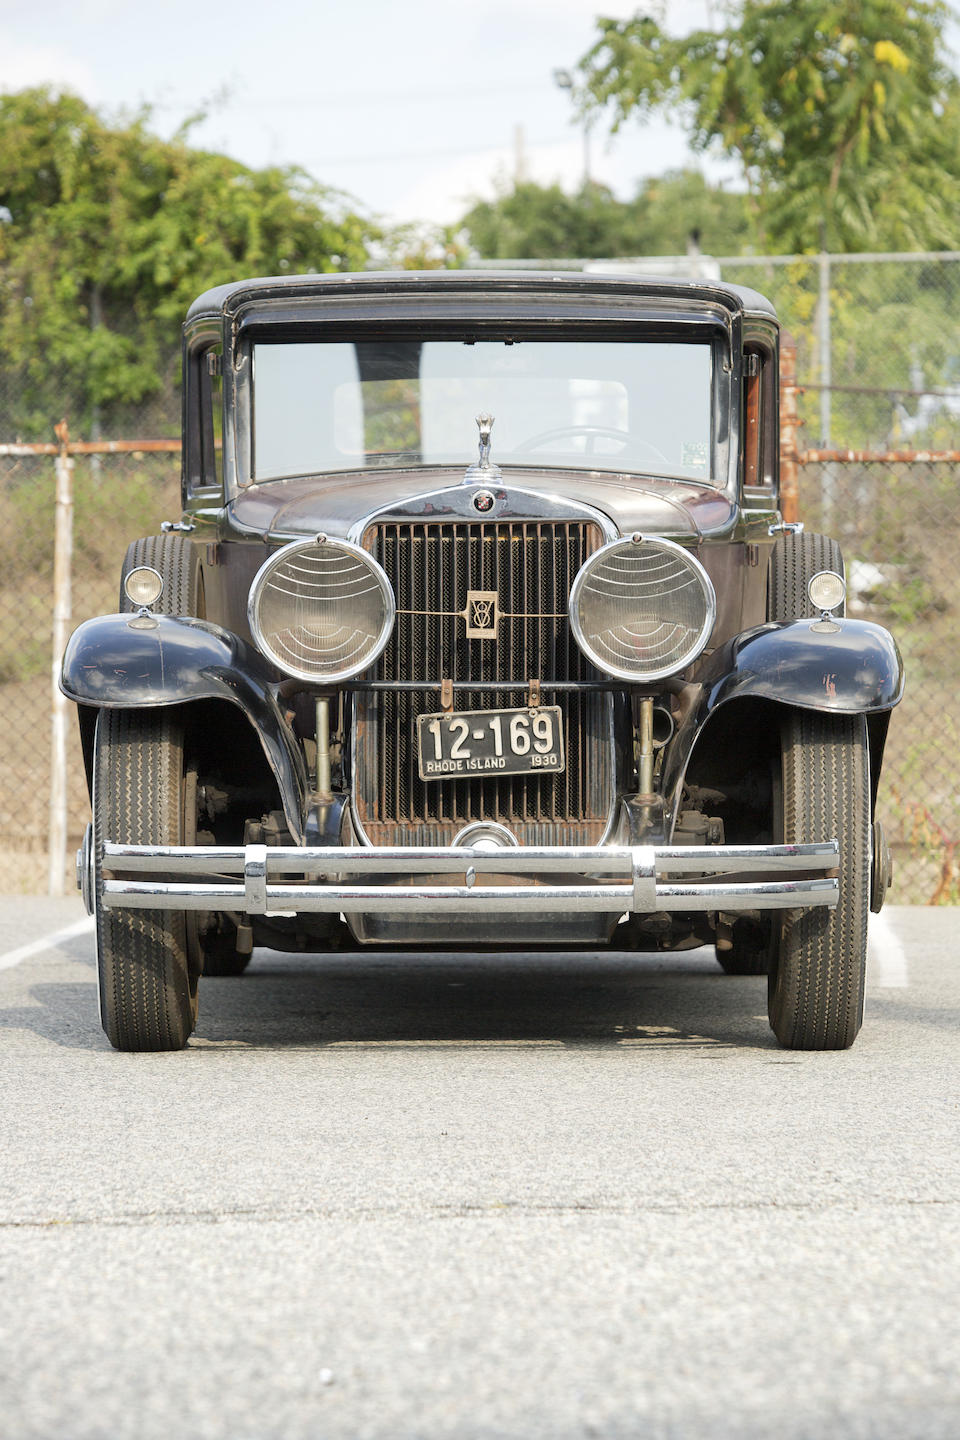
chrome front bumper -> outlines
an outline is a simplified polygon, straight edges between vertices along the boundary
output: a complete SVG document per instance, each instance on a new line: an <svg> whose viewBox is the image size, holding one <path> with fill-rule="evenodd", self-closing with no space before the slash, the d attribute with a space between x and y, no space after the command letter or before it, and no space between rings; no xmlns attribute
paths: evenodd
<svg viewBox="0 0 960 1440"><path fill-rule="evenodd" d="M837 905L838 841L799 845L686 847L654 846L585 848L563 847L476 848L432 847L378 849L362 847L297 848L254 845L231 847L165 847L106 843L103 848L102 905L111 909L229 910L254 915L295 912L393 914L416 912L529 915L587 911L631 913L764 910ZM90 910L95 896L92 846L88 840L78 859L80 885ZM489 876L529 877L521 884L484 883ZM440 875L463 876L462 883L436 884ZM546 883L544 876L560 877L560 883Z"/></svg>

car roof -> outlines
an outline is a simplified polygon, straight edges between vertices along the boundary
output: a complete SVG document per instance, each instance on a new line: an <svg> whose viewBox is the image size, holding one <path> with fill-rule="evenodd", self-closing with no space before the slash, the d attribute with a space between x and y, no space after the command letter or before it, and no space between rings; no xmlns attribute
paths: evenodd
<svg viewBox="0 0 960 1440"><path fill-rule="evenodd" d="M619 295L634 301L646 297L668 303L698 301L721 306L728 311L776 320L776 312L767 297L747 287L696 278L568 272L555 273L546 268L541 271L472 271L466 270L378 271L262 277L241 280L208 289L191 304L187 316L188 322L202 315L233 316L246 302L318 298L339 293L391 295L456 291L508 294L527 293L571 298L592 295L609 301Z"/></svg>

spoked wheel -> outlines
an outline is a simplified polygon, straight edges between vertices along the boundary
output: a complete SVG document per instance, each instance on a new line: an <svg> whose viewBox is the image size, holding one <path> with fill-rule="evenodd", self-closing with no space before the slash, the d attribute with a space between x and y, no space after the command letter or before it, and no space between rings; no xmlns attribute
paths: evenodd
<svg viewBox="0 0 960 1440"><path fill-rule="evenodd" d="M101 1021L110 1042L117 1049L129 1051L173 1050L183 1048L194 1028L197 1015L197 969L191 963L185 912L140 909L110 910L103 906L102 845L107 840L120 843L182 845L196 819L184 820L185 784L183 728L166 713L103 710L99 714L95 739L93 807L96 866L96 919Z"/></svg>
<svg viewBox="0 0 960 1440"><path fill-rule="evenodd" d="M782 729L782 832L786 844L839 839L839 899L835 910L822 907L782 912L768 983L769 1022L782 1046L795 1049L828 1050L849 1048L859 1032L863 1014L871 846L868 750L864 717L802 712L787 715Z"/></svg>

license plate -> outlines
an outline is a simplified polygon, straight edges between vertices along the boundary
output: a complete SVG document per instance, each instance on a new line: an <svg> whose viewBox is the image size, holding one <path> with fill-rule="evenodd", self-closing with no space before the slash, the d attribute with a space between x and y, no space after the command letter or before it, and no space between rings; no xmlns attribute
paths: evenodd
<svg viewBox="0 0 960 1440"><path fill-rule="evenodd" d="M426 780L450 777L478 777L525 773L560 773L564 768L563 734L560 706L420 715L417 719L419 778Z"/></svg>

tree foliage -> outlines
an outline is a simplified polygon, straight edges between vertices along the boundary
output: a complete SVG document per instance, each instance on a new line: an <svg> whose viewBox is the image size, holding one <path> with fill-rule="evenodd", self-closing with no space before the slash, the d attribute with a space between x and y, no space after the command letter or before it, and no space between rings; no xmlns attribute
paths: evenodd
<svg viewBox="0 0 960 1440"><path fill-rule="evenodd" d="M607 187L592 181L570 196L559 185L543 186L529 182L504 191L492 201L477 202L460 221L474 250L483 258L583 258L683 254L694 232L703 251L715 254L738 254L755 239L749 197L709 186L698 172L689 170L645 181L631 201L619 201Z"/></svg>
<svg viewBox="0 0 960 1440"><path fill-rule="evenodd" d="M450 225L414 221L402 223L383 229L372 247L371 260L376 268L401 270L459 269L467 263L468 252L460 222Z"/></svg>
<svg viewBox="0 0 960 1440"><path fill-rule="evenodd" d="M598 20L600 38L580 62L582 105L607 110L615 129L629 118L642 121L657 111L672 111L688 127L695 150L718 148L741 162L746 180L756 197L770 247L791 251L880 249L953 248L960 216L960 104L957 79L945 59L944 29L949 10L937 0L738 0L725 6L726 25L672 37L650 15Z"/></svg>
<svg viewBox="0 0 960 1440"><path fill-rule="evenodd" d="M0 353L8 392L18 391L8 423L19 433L44 433L68 405L75 428L88 426L94 414L108 422L159 392L171 393L176 376L180 322L190 301L206 287L252 274L363 268L370 226L296 168L252 170L225 156L191 148L185 131L169 142L150 134L146 112L124 124L110 124L73 95L31 90L0 97L0 216Z"/></svg>

